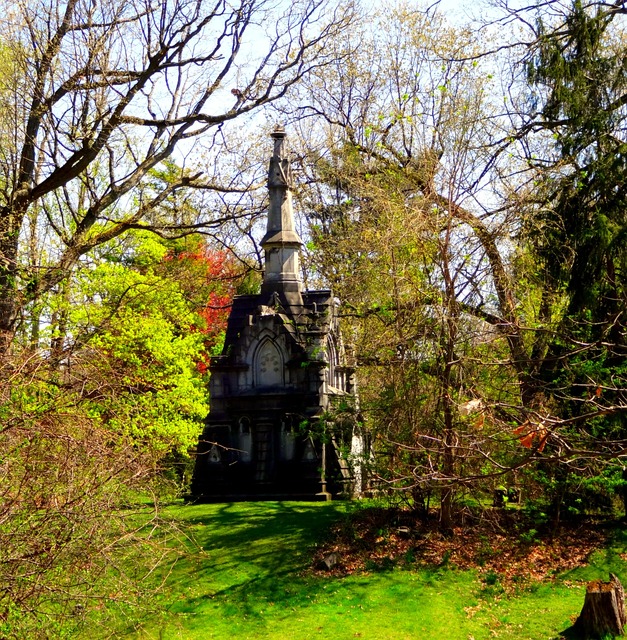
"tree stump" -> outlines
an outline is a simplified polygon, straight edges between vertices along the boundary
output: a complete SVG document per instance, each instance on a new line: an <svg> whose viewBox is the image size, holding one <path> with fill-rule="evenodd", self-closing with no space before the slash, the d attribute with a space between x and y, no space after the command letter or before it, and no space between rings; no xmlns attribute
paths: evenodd
<svg viewBox="0 0 627 640"><path fill-rule="evenodd" d="M610 574L610 582L594 581L587 583L586 593L583 608L573 627L582 638L602 638L608 635L619 636L623 635L627 617L625 611L625 596L622 584L614 574Z"/></svg>

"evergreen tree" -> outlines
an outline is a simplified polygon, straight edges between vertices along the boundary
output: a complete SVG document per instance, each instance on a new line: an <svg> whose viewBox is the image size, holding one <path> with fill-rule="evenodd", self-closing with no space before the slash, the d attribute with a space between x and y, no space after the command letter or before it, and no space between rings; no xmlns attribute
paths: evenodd
<svg viewBox="0 0 627 640"><path fill-rule="evenodd" d="M624 42L624 11L619 3L612 5L597 3L586 5L577 0L556 24L547 25L539 18L538 35L528 62L528 77L540 107L527 127L550 133L552 144L539 180L541 203L528 226L535 231L527 237L546 288L545 295L563 295L561 318L556 334L538 372L539 381L548 385L561 404L566 417L586 415L592 408L623 413L627 346L627 142L625 136L627 93L627 60Z"/></svg>

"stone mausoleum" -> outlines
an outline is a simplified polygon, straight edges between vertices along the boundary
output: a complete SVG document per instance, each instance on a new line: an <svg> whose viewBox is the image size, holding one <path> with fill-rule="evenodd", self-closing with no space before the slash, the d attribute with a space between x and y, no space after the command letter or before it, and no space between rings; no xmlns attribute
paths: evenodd
<svg viewBox="0 0 627 640"><path fill-rule="evenodd" d="M265 255L265 270L260 294L235 297L229 319L222 355L211 360L210 413L199 441L192 485L193 498L203 501L262 500L312 500L329 499L334 496L359 494L362 489L363 436L356 418L354 369L347 365L338 323L338 302L329 290L304 291L300 277L299 256L302 242L295 228L292 204L292 174L285 148L285 131L279 127L271 134L275 144L268 175L269 205L266 233L261 242Z"/></svg>

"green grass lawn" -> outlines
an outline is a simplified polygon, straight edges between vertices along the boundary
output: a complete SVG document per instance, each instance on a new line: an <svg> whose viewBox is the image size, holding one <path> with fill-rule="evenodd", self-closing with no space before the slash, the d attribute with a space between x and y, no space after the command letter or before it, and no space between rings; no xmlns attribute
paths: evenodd
<svg viewBox="0 0 627 640"><path fill-rule="evenodd" d="M201 639L254 639L309 640L313 638L388 640L476 640L492 638L543 639L558 638L581 610L586 579L607 578L608 571L614 571L622 579L627 578L627 566L619 555L627 549L627 537L619 534L611 546L594 554L589 565L558 577L550 583L527 585L514 595L505 596L497 580L489 585L474 572L445 567L407 569L396 567L342 577L309 574L313 547L321 540L332 523L356 506L347 503L275 503L169 506L162 515L181 529L177 544L183 547L178 561L151 574L149 579L164 584L155 602L145 609L119 607L115 614L116 626L100 624L96 615L87 619L82 638Z"/></svg>

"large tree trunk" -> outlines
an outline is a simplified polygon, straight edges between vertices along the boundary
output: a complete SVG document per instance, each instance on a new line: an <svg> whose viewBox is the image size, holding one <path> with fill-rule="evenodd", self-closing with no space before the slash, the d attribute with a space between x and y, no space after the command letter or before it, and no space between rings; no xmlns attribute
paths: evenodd
<svg viewBox="0 0 627 640"><path fill-rule="evenodd" d="M19 227L16 223L16 216L5 210L0 212L0 357L8 350L12 342L15 330L16 319L18 314L17 293L17 264Z"/></svg>
<svg viewBox="0 0 627 640"><path fill-rule="evenodd" d="M14 300L7 296L7 291L11 292L10 288L6 286L1 273L0 275L0 358L9 350L14 336L16 312Z"/></svg>
<svg viewBox="0 0 627 640"><path fill-rule="evenodd" d="M615 575L610 574L610 582L594 581L588 583L583 608L574 626L575 630L585 639L602 638L607 635L622 636L627 619L625 611L624 590L622 585Z"/></svg>

